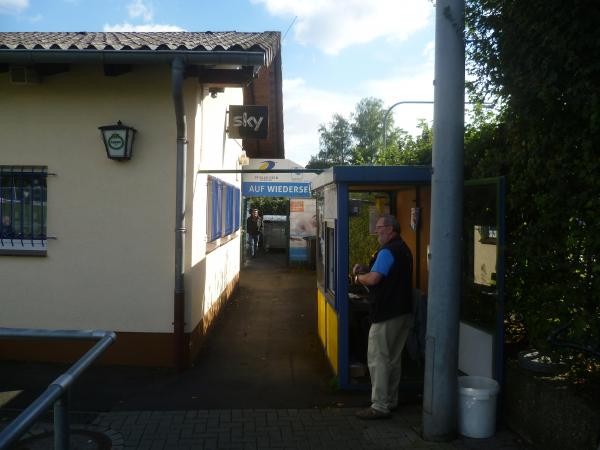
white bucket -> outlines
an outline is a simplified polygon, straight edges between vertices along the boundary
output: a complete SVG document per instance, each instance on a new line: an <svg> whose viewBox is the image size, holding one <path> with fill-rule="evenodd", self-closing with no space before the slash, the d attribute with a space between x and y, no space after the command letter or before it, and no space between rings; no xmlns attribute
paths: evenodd
<svg viewBox="0 0 600 450"><path fill-rule="evenodd" d="M499 385L494 379L478 376L463 376L458 378L459 399L458 406L458 417L459 433L467 437L476 438L486 438L491 437L495 433L496 421L496 405L497 395L499 391Z"/></svg>

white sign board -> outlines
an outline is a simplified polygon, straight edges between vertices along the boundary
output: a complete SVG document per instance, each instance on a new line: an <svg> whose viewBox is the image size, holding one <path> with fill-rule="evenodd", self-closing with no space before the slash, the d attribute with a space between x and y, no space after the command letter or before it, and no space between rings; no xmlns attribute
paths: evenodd
<svg viewBox="0 0 600 450"><path fill-rule="evenodd" d="M308 198L311 196L310 185L311 180L317 175L314 173L298 172L294 172L294 169L304 169L302 166L290 160L284 159L250 159L250 164L244 167L244 171L261 171L259 172L243 173L242 178L242 194L247 197L289 197ZM285 170L290 172L277 172L280 170Z"/></svg>

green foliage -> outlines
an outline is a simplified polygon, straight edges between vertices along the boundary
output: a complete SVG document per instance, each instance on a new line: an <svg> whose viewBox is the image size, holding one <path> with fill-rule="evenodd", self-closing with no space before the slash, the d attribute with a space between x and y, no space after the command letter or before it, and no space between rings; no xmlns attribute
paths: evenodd
<svg viewBox="0 0 600 450"><path fill-rule="evenodd" d="M356 144L353 150L351 159L353 164L374 164L379 150L383 147L383 122L385 113L382 100L374 98L363 98L356 106L355 112L352 115L352 133L355 139Z"/></svg>
<svg viewBox="0 0 600 450"><path fill-rule="evenodd" d="M544 348L548 333L558 325L572 319L576 325L570 335L570 340L600 342L600 179L600 44L597 27L600 22L600 8L596 0L565 2L561 0L467 0L466 27L468 67L475 80L472 87L479 99L494 96L503 101L503 108L496 123L479 123L467 132L465 142L466 174L477 176L505 174L507 178L507 283L508 307L522 316L530 343Z"/></svg>
<svg viewBox="0 0 600 450"><path fill-rule="evenodd" d="M349 162L352 143L352 135L350 123L342 116L338 114L334 114L332 121L327 125L320 125L319 129L320 137L320 148L318 160L331 165L344 165Z"/></svg>
<svg viewBox="0 0 600 450"><path fill-rule="evenodd" d="M392 136L392 145L387 145L387 148L382 150L377 157L377 163L383 165L431 165L432 159L433 131L425 120L419 119L417 125L421 132L415 139L405 132L401 132L396 136Z"/></svg>
<svg viewBox="0 0 600 450"><path fill-rule="evenodd" d="M368 264L373 254L378 249L378 244L377 237L369 234L369 205L375 204L373 196L367 193L351 193L351 199L362 201L358 215L349 218L349 241L351 244L349 248L349 265L348 272L350 272L354 264Z"/></svg>
<svg viewBox="0 0 600 450"><path fill-rule="evenodd" d="M349 120L338 114L334 115L328 125L321 124L319 128L320 138L320 149L317 155L313 155L306 168L326 168L336 165L370 165L374 164L387 165L403 164L408 165L431 164L432 131L426 121L418 119L418 127L421 131L420 135L415 138L411 136L405 131L394 126L393 116L389 115L387 120L386 135L386 148L383 148L383 124L386 111L382 100L374 98L363 98L357 105Z"/></svg>
<svg viewBox="0 0 600 450"><path fill-rule="evenodd" d="M251 209L258 208L260 216L267 215L284 215L288 214L289 204L289 198L271 197L256 197L250 199L250 203L249 208Z"/></svg>
<svg viewBox="0 0 600 450"><path fill-rule="evenodd" d="M332 162L327 160L321 159L317 156L313 155L306 166L307 169L325 169L333 166Z"/></svg>

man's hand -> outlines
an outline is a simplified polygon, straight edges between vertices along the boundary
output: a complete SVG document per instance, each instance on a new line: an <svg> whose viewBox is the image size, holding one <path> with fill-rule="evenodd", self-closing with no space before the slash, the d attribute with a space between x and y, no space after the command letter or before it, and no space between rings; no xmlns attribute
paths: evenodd
<svg viewBox="0 0 600 450"><path fill-rule="evenodd" d="M352 272L355 275L365 273L369 272L368 267L360 264L355 264L353 267Z"/></svg>

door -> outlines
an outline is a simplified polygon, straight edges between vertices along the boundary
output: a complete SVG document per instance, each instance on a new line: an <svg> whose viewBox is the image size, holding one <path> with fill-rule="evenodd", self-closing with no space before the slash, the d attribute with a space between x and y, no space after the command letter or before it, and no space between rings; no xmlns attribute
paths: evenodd
<svg viewBox="0 0 600 450"><path fill-rule="evenodd" d="M488 376L502 383L504 328L504 298L505 182L504 177L465 181L464 203L461 306L459 336L459 370L468 375Z"/></svg>

